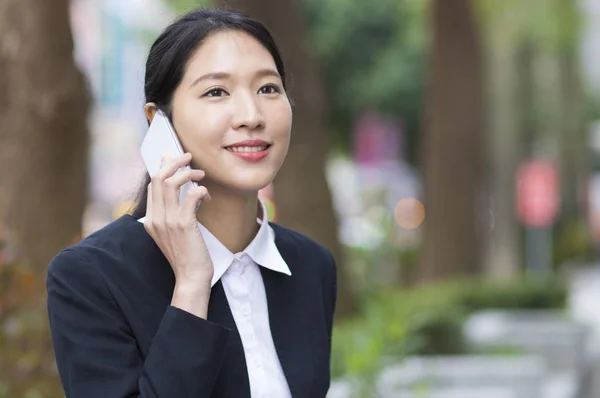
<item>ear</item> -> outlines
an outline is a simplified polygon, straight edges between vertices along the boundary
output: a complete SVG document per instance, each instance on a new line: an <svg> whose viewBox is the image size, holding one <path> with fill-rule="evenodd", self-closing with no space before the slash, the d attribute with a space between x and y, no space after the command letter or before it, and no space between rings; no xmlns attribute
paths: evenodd
<svg viewBox="0 0 600 398"><path fill-rule="evenodd" d="M151 123L153 119L155 114L156 114L157 108L155 103L149 102L144 107L144 111L148 120L149 123Z"/></svg>

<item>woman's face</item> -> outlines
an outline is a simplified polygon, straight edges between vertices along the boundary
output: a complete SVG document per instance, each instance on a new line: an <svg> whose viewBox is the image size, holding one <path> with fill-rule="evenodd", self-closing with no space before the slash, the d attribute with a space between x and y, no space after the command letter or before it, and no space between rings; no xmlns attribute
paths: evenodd
<svg viewBox="0 0 600 398"><path fill-rule="evenodd" d="M252 36L240 31L222 31L209 36L190 59L181 83L174 93L172 108L173 124L185 150L193 155L192 166L206 171L206 177L202 184L209 187L217 185L240 192L256 191L265 187L271 182L282 165L289 147L292 119L291 107L273 58L269 52Z"/></svg>

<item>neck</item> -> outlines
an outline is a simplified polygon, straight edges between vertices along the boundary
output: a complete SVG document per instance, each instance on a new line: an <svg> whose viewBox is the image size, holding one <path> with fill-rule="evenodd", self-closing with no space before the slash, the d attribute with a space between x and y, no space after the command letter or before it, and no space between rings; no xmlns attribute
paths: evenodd
<svg viewBox="0 0 600 398"><path fill-rule="evenodd" d="M197 213L197 220L207 229L228 249L233 253L237 253L243 251L250 243L258 232L259 226L256 221L258 212L258 197L257 192L240 194L231 192L214 186L208 187L211 197L210 201L202 202Z"/></svg>

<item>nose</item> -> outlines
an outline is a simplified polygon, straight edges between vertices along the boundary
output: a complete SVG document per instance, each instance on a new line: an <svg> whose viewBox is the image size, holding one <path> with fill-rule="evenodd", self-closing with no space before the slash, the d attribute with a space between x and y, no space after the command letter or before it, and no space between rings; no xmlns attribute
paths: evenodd
<svg viewBox="0 0 600 398"><path fill-rule="evenodd" d="M235 129L246 128L252 130L264 127L264 118L257 98L250 94L240 94L236 98L234 111L233 124Z"/></svg>

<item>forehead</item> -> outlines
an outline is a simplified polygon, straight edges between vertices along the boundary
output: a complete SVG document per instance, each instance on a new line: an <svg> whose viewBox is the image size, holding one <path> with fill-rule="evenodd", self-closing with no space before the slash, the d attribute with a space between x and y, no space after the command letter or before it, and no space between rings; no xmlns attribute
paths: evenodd
<svg viewBox="0 0 600 398"><path fill-rule="evenodd" d="M193 76L206 73L221 72L229 73L233 75L238 74L252 73L257 70L268 68L276 69L275 63L273 58L267 49L256 39L252 36L242 31L228 30L214 33L209 36L195 51L188 64L186 74L188 78L193 78Z"/></svg>

